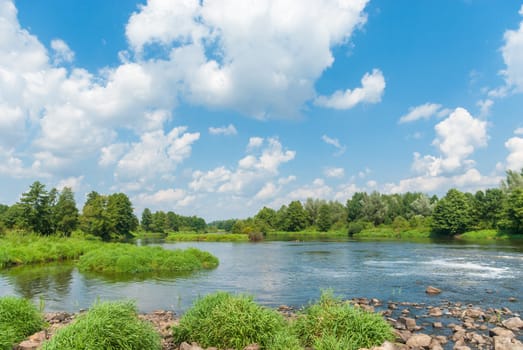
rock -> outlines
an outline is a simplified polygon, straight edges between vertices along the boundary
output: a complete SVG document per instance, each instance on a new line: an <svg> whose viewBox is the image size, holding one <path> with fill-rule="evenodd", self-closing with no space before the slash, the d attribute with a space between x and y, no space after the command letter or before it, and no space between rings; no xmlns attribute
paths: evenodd
<svg viewBox="0 0 523 350"><path fill-rule="evenodd" d="M495 337L493 336L497 336L507 338L513 338L515 337L514 333L510 330L500 327L496 327L494 328L489 330L489 335Z"/></svg>
<svg viewBox="0 0 523 350"><path fill-rule="evenodd" d="M432 325L433 328L443 328L443 324L440 322L434 322Z"/></svg>
<svg viewBox="0 0 523 350"><path fill-rule="evenodd" d="M520 329L523 329L523 320L522 320L518 317L513 317L506 320L502 321L503 326L511 330L516 331Z"/></svg>
<svg viewBox="0 0 523 350"><path fill-rule="evenodd" d="M519 341L515 339L506 337L499 336L495 336L494 339L494 350L523 350L523 344Z"/></svg>
<svg viewBox="0 0 523 350"><path fill-rule="evenodd" d="M430 350L444 350L441 344L438 340L434 339L432 339L430 344L429 347Z"/></svg>
<svg viewBox="0 0 523 350"><path fill-rule="evenodd" d="M428 335L420 333L414 335L407 340L406 345L407 345L412 348L420 348L427 347L430 345L432 338Z"/></svg>
<svg viewBox="0 0 523 350"><path fill-rule="evenodd" d="M289 306L285 305L280 305L277 310L281 312L289 312L293 310L293 308Z"/></svg>
<svg viewBox="0 0 523 350"><path fill-rule="evenodd" d="M410 310L408 309L404 309L400 312L404 315L410 314Z"/></svg>
<svg viewBox="0 0 523 350"><path fill-rule="evenodd" d="M375 346L370 349L371 350L396 350L397 348L394 344L387 341L380 346Z"/></svg>
<svg viewBox="0 0 523 350"><path fill-rule="evenodd" d="M435 336L434 339L435 339L441 344L445 344L449 341L448 340L444 335L437 335L439 336Z"/></svg>
<svg viewBox="0 0 523 350"><path fill-rule="evenodd" d="M440 294L442 292L441 289L432 286L428 286L425 291L427 294L432 295Z"/></svg>
<svg viewBox="0 0 523 350"><path fill-rule="evenodd" d="M442 310L440 308L436 307L432 308L431 308L429 312L429 316L434 317L441 317L443 314Z"/></svg>
<svg viewBox="0 0 523 350"><path fill-rule="evenodd" d="M508 300L510 302L516 302L517 300L517 298L513 297L509 297Z"/></svg>
<svg viewBox="0 0 523 350"><path fill-rule="evenodd" d="M198 344L193 342L192 344L188 344L187 342L182 342L179 347L179 350L203 350Z"/></svg>
<svg viewBox="0 0 523 350"><path fill-rule="evenodd" d="M401 329L406 329L410 331L415 330L418 328L416 324L416 320L412 318L404 317L400 317L396 323L400 325L401 326L396 328ZM400 327L403 326L403 328Z"/></svg>
<svg viewBox="0 0 523 350"><path fill-rule="evenodd" d="M468 317L476 319L477 318L483 317L485 316L484 312L480 309L476 308L469 308L464 311L462 315L462 318Z"/></svg>
<svg viewBox="0 0 523 350"><path fill-rule="evenodd" d="M403 343L406 343L408 339L412 336L412 333L410 331L406 330L394 330L394 332L396 336L397 341L399 341Z"/></svg>
<svg viewBox="0 0 523 350"><path fill-rule="evenodd" d="M26 341L21 342L16 349L21 350L36 350L42 344L39 342L37 342L29 340L24 340Z"/></svg>
<svg viewBox="0 0 523 350"><path fill-rule="evenodd" d="M243 350L259 350L261 349L259 345L255 343L256 344L251 344L245 347Z"/></svg>

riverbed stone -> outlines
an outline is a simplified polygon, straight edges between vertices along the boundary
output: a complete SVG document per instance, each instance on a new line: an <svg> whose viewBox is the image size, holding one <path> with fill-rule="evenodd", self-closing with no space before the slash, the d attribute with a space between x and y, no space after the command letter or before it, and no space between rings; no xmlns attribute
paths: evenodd
<svg viewBox="0 0 523 350"><path fill-rule="evenodd" d="M432 327L437 329L442 328L443 328L443 326L442 322L434 322L432 325Z"/></svg>
<svg viewBox="0 0 523 350"><path fill-rule="evenodd" d="M503 326L511 330L516 331L520 329L523 329L523 320L522 320L518 317L513 317L506 320L502 321Z"/></svg>
<svg viewBox="0 0 523 350"><path fill-rule="evenodd" d="M441 309L437 307L432 307L429 312L429 316L434 317L440 317L444 314L443 313Z"/></svg>
<svg viewBox="0 0 523 350"><path fill-rule="evenodd" d="M397 327L395 328L402 329L406 329L410 331L412 331L418 329L418 327L416 324L416 320L412 318L406 317L400 317L396 323L399 327Z"/></svg>
<svg viewBox="0 0 523 350"><path fill-rule="evenodd" d="M522 343L516 339L507 337L498 336L494 336L494 350L523 350L523 343Z"/></svg>
<svg viewBox="0 0 523 350"><path fill-rule="evenodd" d="M429 335L421 333L414 335L407 340L406 345L407 345L413 348L428 348L430 344L432 339Z"/></svg>
<svg viewBox="0 0 523 350"><path fill-rule="evenodd" d="M496 336L498 336L508 338L515 338L515 336L513 332L512 331L502 327L496 327L489 330L489 335L493 337Z"/></svg>
<svg viewBox="0 0 523 350"><path fill-rule="evenodd" d="M427 294L432 295L440 294L443 291L440 289L432 286L428 286L425 291Z"/></svg>

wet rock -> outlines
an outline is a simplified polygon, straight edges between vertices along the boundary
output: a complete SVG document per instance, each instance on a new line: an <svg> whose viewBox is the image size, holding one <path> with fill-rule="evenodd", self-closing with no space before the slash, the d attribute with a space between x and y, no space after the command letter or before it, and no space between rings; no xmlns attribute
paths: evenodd
<svg viewBox="0 0 523 350"><path fill-rule="evenodd" d="M441 344L438 340L433 338L430 343L429 348L431 350L443 350L443 348Z"/></svg>
<svg viewBox="0 0 523 350"><path fill-rule="evenodd" d="M277 309L278 311L283 312L289 312L293 310L293 308L289 306L285 305L280 305Z"/></svg>
<svg viewBox="0 0 523 350"><path fill-rule="evenodd" d="M432 327L437 329L442 328L443 328L443 326L442 322L434 322L432 325Z"/></svg>
<svg viewBox="0 0 523 350"><path fill-rule="evenodd" d="M435 336L434 339L436 339L440 344L444 344L448 343L448 338L443 335L437 335L439 336Z"/></svg>
<svg viewBox="0 0 523 350"><path fill-rule="evenodd" d="M440 294L442 292L441 289L432 286L428 286L425 291L427 294L432 295Z"/></svg>
<svg viewBox="0 0 523 350"><path fill-rule="evenodd" d="M510 330L500 327L496 327L494 328L489 330L489 335L493 337L497 336L500 337L509 338L513 338L515 337L514 333Z"/></svg>
<svg viewBox="0 0 523 350"><path fill-rule="evenodd" d="M511 297L507 299L509 300L507 301L512 302L517 302L517 298L513 297Z"/></svg>
<svg viewBox="0 0 523 350"><path fill-rule="evenodd" d="M396 325L398 325L397 329L406 329L410 331L412 331L418 329L418 327L416 324L416 320L412 318L404 317L400 317L396 323Z"/></svg>
<svg viewBox="0 0 523 350"><path fill-rule="evenodd" d="M412 336L412 332L411 332L407 330L395 330L394 332L396 336L397 341L404 343L406 343L408 339Z"/></svg>
<svg viewBox="0 0 523 350"><path fill-rule="evenodd" d="M475 319L486 316L485 315L485 314L481 309L477 308L469 308L465 310L462 315L462 318L468 317L469 318L473 318Z"/></svg>
<svg viewBox="0 0 523 350"><path fill-rule="evenodd" d="M519 341L515 339L506 337L499 336L495 336L494 339L494 350L523 350L523 344Z"/></svg>
<svg viewBox="0 0 523 350"><path fill-rule="evenodd" d="M506 320L502 321L503 326L511 330L516 331L520 329L523 329L523 320L522 320L518 317L513 317Z"/></svg>
<svg viewBox="0 0 523 350"><path fill-rule="evenodd" d="M428 348L431 343L432 338L428 335L421 333L414 335L407 340L406 345L413 348Z"/></svg>
<svg viewBox="0 0 523 350"><path fill-rule="evenodd" d="M429 312L429 316L434 317L440 317L444 314L443 313L441 309L437 307L432 307Z"/></svg>

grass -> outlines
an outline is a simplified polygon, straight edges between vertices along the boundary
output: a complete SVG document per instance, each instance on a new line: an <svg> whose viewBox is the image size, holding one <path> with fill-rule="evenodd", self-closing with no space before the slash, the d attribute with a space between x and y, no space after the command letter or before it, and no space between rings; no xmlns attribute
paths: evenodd
<svg viewBox="0 0 523 350"><path fill-rule="evenodd" d="M355 307L333 296L332 291L323 292L318 302L306 308L298 317L292 326L293 331L301 341L304 347L314 347L314 349L337 349L356 350L362 348L369 348L380 345L385 341L394 339L392 328L380 315L368 312L360 308Z"/></svg>
<svg viewBox="0 0 523 350"><path fill-rule="evenodd" d="M285 322L282 316L275 311L260 306L253 302L252 298L244 295L235 296L222 292L218 292L197 300L189 311L181 318L178 326L173 327L174 342L179 343L184 341L196 342L203 347L215 346L221 349L241 349L250 344L257 343L264 349L293 349L285 347L292 344L293 339L285 336ZM279 337L273 337L276 333Z"/></svg>
<svg viewBox="0 0 523 350"><path fill-rule="evenodd" d="M155 331L150 323L138 319L135 306L133 302L120 302L107 302L95 304L87 313L81 315L71 324L58 331L48 342L44 343L42 350L97 350L101 349L110 350L122 349L131 350L140 350L144 349L153 350L161 350L161 340L159 334Z"/></svg>
<svg viewBox="0 0 523 350"><path fill-rule="evenodd" d="M29 300L15 297L8 296L0 298L0 350L12 350L14 344L18 343L27 337L39 331L44 327L44 323L42 315L38 310Z"/></svg>
<svg viewBox="0 0 523 350"><path fill-rule="evenodd" d="M398 230L391 227L377 227L373 228L365 229L360 232L353 235L353 238L364 239L427 239L431 237L431 233L430 228L408 229Z"/></svg>
<svg viewBox="0 0 523 350"><path fill-rule="evenodd" d="M523 239L523 234L511 234L505 231L489 229L484 229L486 230L482 230L470 231L455 237L462 240L479 241L485 241L498 240L503 241L515 239Z"/></svg>
<svg viewBox="0 0 523 350"><path fill-rule="evenodd" d="M347 230L339 230L335 231L322 232L316 231L305 231L293 232L279 231L269 232L266 237L266 240L323 240L334 240L347 239L348 237Z"/></svg>
<svg viewBox="0 0 523 350"><path fill-rule="evenodd" d="M0 239L0 268L4 268L19 265L36 264L56 261L73 260L77 259L86 252L99 247L104 243L97 241L91 241L79 238L45 237L39 236L32 234L10 234Z"/></svg>
<svg viewBox="0 0 523 350"><path fill-rule="evenodd" d="M250 240L247 234L235 234L213 233L171 233L164 239L167 241L176 241L180 242L189 241L196 241L219 242L246 242Z"/></svg>
<svg viewBox="0 0 523 350"><path fill-rule="evenodd" d="M215 268L218 264L218 259L209 253L193 248L189 248L185 250L167 250L160 247L141 246L119 243L110 243L98 249L92 250L81 256L78 262L78 268L82 271L87 271L107 273L111 274L118 273L130 273L167 272L184 272Z"/></svg>

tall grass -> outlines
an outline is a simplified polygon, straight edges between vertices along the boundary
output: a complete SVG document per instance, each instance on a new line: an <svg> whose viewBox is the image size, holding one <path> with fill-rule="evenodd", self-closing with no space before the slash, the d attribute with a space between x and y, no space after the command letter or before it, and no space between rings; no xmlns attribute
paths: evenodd
<svg viewBox="0 0 523 350"><path fill-rule="evenodd" d="M362 348L369 348L380 345L385 341L394 339L392 329L388 323L378 314L368 312L348 304L333 296L332 292L327 291L322 293L319 301L305 309L292 326L293 331L299 338L305 347L314 347L314 349L333 349L356 350Z"/></svg>
<svg viewBox="0 0 523 350"><path fill-rule="evenodd" d="M78 263L78 268L83 271L88 271L108 273L136 273L159 272L183 272L215 268L218 264L218 259L209 253L193 248L182 250L167 250L160 247L140 246L140 247L128 244L118 243L105 244L101 248L92 250L81 256Z"/></svg>
<svg viewBox="0 0 523 350"><path fill-rule="evenodd" d="M167 241L196 241L219 242L240 242L249 241L249 238L247 234L235 234L213 233L206 233L202 234L198 233L171 233L164 239Z"/></svg>
<svg viewBox="0 0 523 350"><path fill-rule="evenodd" d="M73 323L58 331L48 342L44 343L42 350L98 350L102 349L107 350L119 350L123 349L130 350L161 350L160 336L155 331L150 323L138 319L134 303L130 302L105 302L96 304L86 313L78 317Z"/></svg>
<svg viewBox="0 0 523 350"><path fill-rule="evenodd" d="M12 350L14 344L20 342L28 336L40 331L44 326L43 318L41 314L33 304L29 300L8 296L0 298L0 350Z"/></svg>
<svg viewBox="0 0 523 350"><path fill-rule="evenodd" d="M285 335L285 322L280 314L273 310L267 309L254 303L251 297L241 295L237 296L222 292L218 292L207 296L196 301L193 306L181 319L179 325L173 328L173 332L175 343L180 343L184 341L196 342L203 347L215 346L221 349L242 349L249 344L256 343L265 349L292 349L293 341L295 346L299 343ZM274 338L277 333L278 337Z"/></svg>
<svg viewBox="0 0 523 350"><path fill-rule="evenodd" d="M71 260L77 259L86 252L101 246L103 243L96 241L92 241L76 238L65 238L53 236L49 237L44 237L33 234L10 234L0 239L0 268L2 268L19 265L34 264L56 261Z"/></svg>

